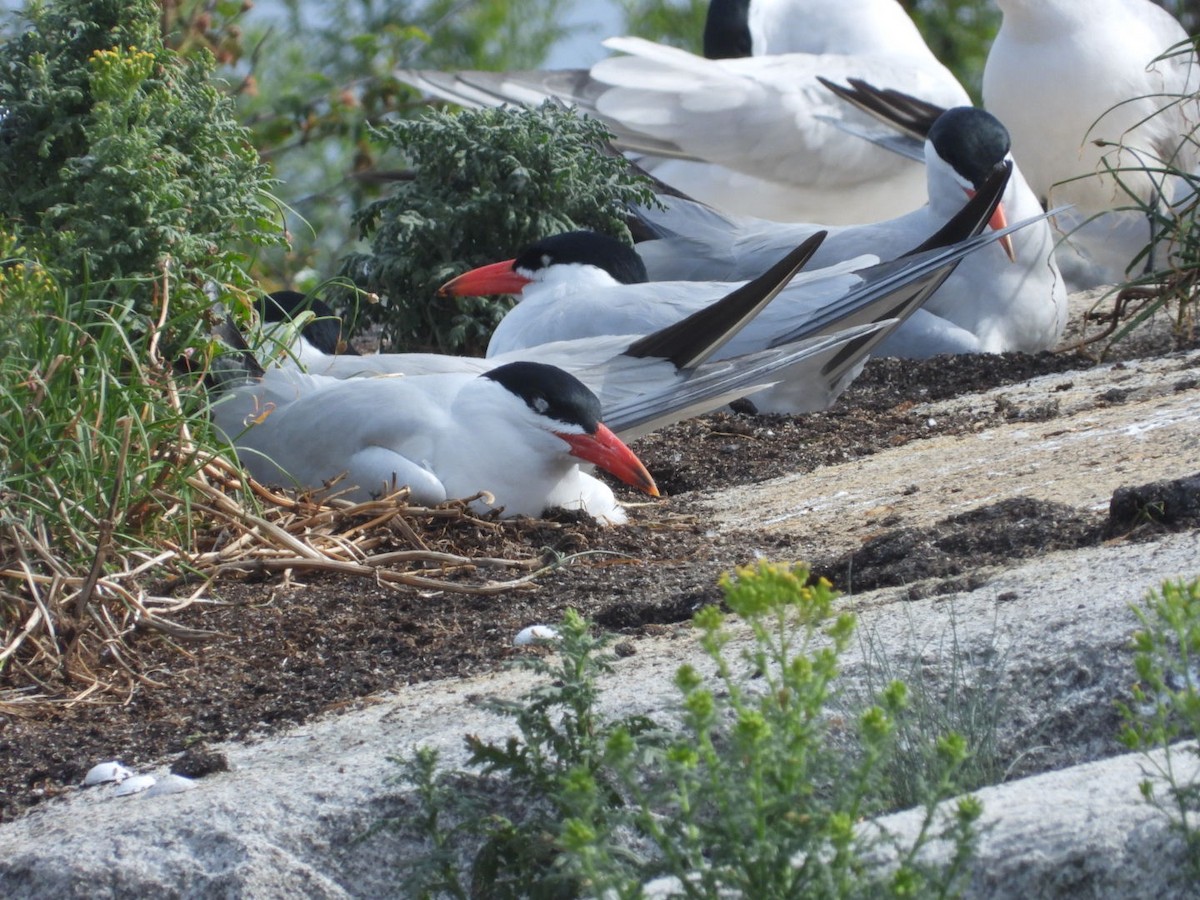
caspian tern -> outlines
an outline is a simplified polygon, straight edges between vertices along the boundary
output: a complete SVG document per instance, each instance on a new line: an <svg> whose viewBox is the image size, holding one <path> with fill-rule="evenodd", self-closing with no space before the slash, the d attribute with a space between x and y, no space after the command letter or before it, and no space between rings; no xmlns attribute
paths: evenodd
<svg viewBox="0 0 1200 900"><path fill-rule="evenodd" d="M515 361L537 361L558 366L580 378L600 398L605 419L616 433L628 440L687 417L698 415L786 379L800 383L811 396L833 398L860 367L882 333L920 302L927 292L926 285L961 254L955 250L946 261L922 259L881 276L869 289L855 292L838 315L828 314L829 328L810 329L816 338L782 336L775 346L711 360L780 291L820 243L820 234L798 247L760 277L727 293L724 297L648 334L609 334L545 343L485 359L422 353L387 353L359 356L329 355L334 347L326 342L322 352L304 335L273 357L271 367L347 380L380 375L481 374L499 365ZM248 414L262 406L251 398Z"/></svg>
<svg viewBox="0 0 1200 900"><path fill-rule="evenodd" d="M840 227L794 224L725 215L685 199L660 197L665 208L639 210L639 214L662 239L639 243L638 250L652 280L734 279L753 276L783 251L821 228L829 233L809 265L830 266L870 251L894 258L950 219L959 210L964 194L978 189L994 166L1011 158L1008 135L1001 123L987 112L967 106L946 111L894 91L879 91L856 80L851 89L829 86L909 136L902 138L892 130L882 144L925 160L929 201L920 209L886 222ZM922 314L903 324L876 349L875 354L925 358L939 353L1035 351L1051 348L1061 336L1067 317L1067 290L1054 259L1055 235L1047 221L1036 221L1012 234L1008 257L1000 246L983 248L967 256L923 307ZM1013 221L1032 219L1042 212L1040 204L1015 167L1003 197L1002 210Z"/></svg>
<svg viewBox="0 0 1200 900"><path fill-rule="evenodd" d="M495 366L514 361L539 361L572 371L597 393L606 412L614 406L630 403L635 397L671 392L703 404L719 392L722 399L710 403L710 409L767 380L775 371L780 353L744 356L715 365L708 360L764 308L811 257L825 235L817 233L792 250L761 276L729 291L718 301L674 324L651 333L641 330L549 343L511 353L497 360L426 353L384 353L361 356L340 355L329 330L316 330L310 320L295 339L283 344L280 325L294 325L290 317L307 307L332 314L323 304L286 291L268 296L262 330L266 337L275 337L271 364L341 379L375 375L482 374ZM816 382L841 377L842 364L830 366L817 359L821 350L814 346L811 356L803 356ZM673 419L626 421L624 412L620 432L627 437L635 425L641 434ZM664 406L674 415L680 410L674 399Z"/></svg>
<svg viewBox="0 0 1200 900"><path fill-rule="evenodd" d="M813 30L828 29L820 53L796 52L731 59L706 59L679 49L632 37L609 38L603 46L620 53L583 70L445 73L425 70L398 70L395 76L423 91L465 106L534 105L552 97L576 105L580 111L601 119L615 132L617 148L653 158L640 160L657 178L697 199L726 210L783 219L847 223L880 220L914 209L924 202L924 182L918 167L867 143L850 141L832 122L842 118L865 122L860 113L837 102L817 81L817 75L841 81L851 77L887 84L948 107L970 103L965 91L949 71L935 59L896 0L848 0L838 3L809 2L791 4L787 15L811 15Z"/></svg>
<svg viewBox="0 0 1200 900"><path fill-rule="evenodd" d="M488 490L507 516L541 514L546 507L582 507L598 518L619 522L625 518L610 488L579 469L580 461L592 463L654 497L659 494L652 478L634 454L600 420L600 402L577 378L553 366L525 361L497 367L481 375L458 373L388 378L335 379L276 367L261 378L233 391L213 406L214 423L236 444L241 462L258 481L318 487L344 471L345 498L364 499L408 485L416 502L431 504Z"/></svg>
<svg viewBox="0 0 1200 900"><path fill-rule="evenodd" d="M529 247L517 257L467 272L442 287L447 292L466 295L497 293L517 293L522 301L506 315L494 333L487 353L495 359L554 340L573 339L616 331L661 327L705 306L735 286L728 283L691 282L622 283L619 273L636 273L640 267L638 254L618 242L586 232L560 235ZM825 270L802 273L782 292L780 298L750 322L715 355L735 355L883 317L920 322L928 316L918 307L964 257L1007 231L966 240L988 224L1003 190L1010 164L1002 162L975 197L950 223L911 256L879 265L875 256L861 256ZM750 398L761 412L802 412L826 408L857 373L857 367L835 383L817 384L804 372ZM909 286L899 296L894 293L898 282ZM903 297L902 308L887 297ZM873 345L890 333L890 329L879 334Z"/></svg>
<svg viewBox="0 0 1200 900"><path fill-rule="evenodd" d="M1167 262L1161 247L1155 260L1133 261L1156 236L1151 218L1130 208L1138 205L1170 216L1171 208L1191 199L1189 186L1163 172L1164 165L1188 173L1196 171L1200 155L1193 132L1200 121L1200 72L1186 32L1168 12L1149 0L996 0L1004 19L987 58L983 82L985 106L1003 120L1013 135L1014 153L1033 189L1046 204L1074 204L1072 212L1059 216L1059 228L1082 259L1073 261L1060 249L1059 263L1079 285L1120 282L1139 272L1147 262L1161 267Z"/></svg>
<svg viewBox="0 0 1200 900"><path fill-rule="evenodd" d="M616 433L629 437L720 406L802 366L818 378L832 378L862 357L876 332L891 325L890 320L844 329L834 334L713 363L706 358L769 302L811 254L816 240L794 250L763 276L688 319L649 335L615 336L539 348L525 356L569 359L581 378L539 359L485 360L423 354L325 357L310 343L301 355L327 363L331 375L306 372L295 356L284 354L265 370L245 368L239 381L225 383L211 411L215 425L237 448L242 462L257 479L318 488L343 471L347 477L332 489L349 498L362 498L408 483L417 502L431 503L488 490L505 515L536 514L548 507L582 508L603 521L621 523L625 514L606 485L579 469L579 460L597 464L640 489L655 493L653 482L614 434L598 424L601 419ZM370 365L380 361L398 377L371 376ZM606 398L602 413L597 392Z"/></svg>

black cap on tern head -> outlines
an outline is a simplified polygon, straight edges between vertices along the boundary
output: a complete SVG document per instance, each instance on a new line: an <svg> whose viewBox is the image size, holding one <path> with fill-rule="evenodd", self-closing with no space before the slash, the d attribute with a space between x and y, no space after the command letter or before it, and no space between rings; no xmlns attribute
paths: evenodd
<svg viewBox="0 0 1200 900"><path fill-rule="evenodd" d="M594 435L600 422L601 408L596 395L576 377L557 367L541 363L523 361L506 364L489 371L482 376L495 381L520 398L536 413L565 424L575 425Z"/></svg>
<svg viewBox="0 0 1200 900"><path fill-rule="evenodd" d="M748 23L750 0L710 0L706 18L703 36L703 55L710 59L737 58L752 56L752 40Z"/></svg>
<svg viewBox="0 0 1200 900"><path fill-rule="evenodd" d="M957 107L945 111L930 127L928 138L941 158L978 190L994 170L1010 151L1010 136L1003 124L990 113L974 107Z"/></svg>
<svg viewBox="0 0 1200 900"><path fill-rule="evenodd" d="M544 238L526 247L514 260L513 269L535 272L555 264L586 264L602 269L622 284L646 283L649 279L644 263L632 248L620 241L603 234L591 231L572 231Z"/></svg>

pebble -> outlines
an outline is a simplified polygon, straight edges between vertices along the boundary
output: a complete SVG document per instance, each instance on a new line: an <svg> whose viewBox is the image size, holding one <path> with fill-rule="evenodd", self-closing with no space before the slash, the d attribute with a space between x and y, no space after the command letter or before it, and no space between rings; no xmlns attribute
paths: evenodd
<svg viewBox="0 0 1200 900"><path fill-rule="evenodd" d="M113 782L120 783L131 777L134 772L115 761L110 761L94 765L87 773L83 781L83 786L93 786L104 783Z"/></svg>
<svg viewBox="0 0 1200 900"><path fill-rule="evenodd" d="M513 640L514 646L525 646L537 643L556 640L560 637L558 631L551 626L539 624L527 627L518 633Z"/></svg>

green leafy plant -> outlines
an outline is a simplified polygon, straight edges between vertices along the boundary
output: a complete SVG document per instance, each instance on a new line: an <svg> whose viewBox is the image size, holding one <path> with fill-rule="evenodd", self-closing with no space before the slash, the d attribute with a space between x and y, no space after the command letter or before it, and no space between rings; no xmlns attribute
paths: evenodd
<svg viewBox="0 0 1200 900"><path fill-rule="evenodd" d="M111 279L148 279L136 305L144 317L154 313L150 287L168 257L181 282L176 291L176 311L200 314L209 304L198 287L206 280L249 286L242 248L284 240L281 225L269 202L265 170L245 132L234 120L232 105L209 80L214 61L206 51L187 59L164 47L159 30L159 5L151 0L58 0L28 6L26 28L0 47L0 93L5 110L0 122L0 215L20 230L27 249L61 274L64 285L88 284L98 294Z"/></svg>
<svg viewBox="0 0 1200 900"><path fill-rule="evenodd" d="M419 885L417 896L475 896L463 883L457 867L461 840L474 845L468 884L487 884L489 897L576 897L583 881L557 841L562 825L577 809L578 791L568 787L586 781L606 802L596 813L610 833L626 818L609 764L613 747L622 747L635 736L653 745L653 724L639 716L616 722L601 717L596 708L599 691L598 679L609 672L615 656L606 649L612 639L591 635L587 621L569 609L559 630L557 658L523 657L521 665L543 677L543 682L518 701L492 701L488 708L513 720L519 734L499 746L468 735L469 763L480 771L480 779L438 772L434 751L419 750L411 758L397 760L403 767L401 779L415 785L423 808L417 824L431 852L405 875ZM512 801L501 806L487 784L495 775Z"/></svg>
<svg viewBox="0 0 1200 900"><path fill-rule="evenodd" d="M1143 608L1135 609L1142 626L1134 635L1134 664L1138 682L1133 686L1131 703L1119 705L1125 724L1121 737L1127 747L1147 754L1153 773L1140 784L1145 800L1167 815L1186 843L1193 877L1200 877L1200 780L1183 779L1177 770L1177 754L1196 758L1200 751L1195 743L1180 746L1178 742L1200 736L1200 577L1189 582L1181 580L1164 582L1158 591L1149 591ZM1161 751L1159 755L1150 756L1150 751Z"/></svg>
<svg viewBox="0 0 1200 900"><path fill-rule="evenodd" d="M407 157L415 168L411 180L401 181L392 196L370 204L355 219L372 252L348 257L342 270L362 288L380 295L382 301L363 310L367 320L381 323L387 339L400 346L430 348L445 352L480 350L511 302L477 298L438 298L435 291L443 282L469 268L513 256L524 244L561 231L588 228L630 240L623 213L630 204L654 202L646 180L630 171L623 159L600 152L609 135L602 125L551 103L534 110L506 108L450 113L432 111L418 119L398 121L381 131L383 138Z"/></svg>
<svg viewBox="0 0 1200 900"><path fill-rule="evenodd" d="M840 656L854 631L851 615L832 616L834 593L826 581L809 584L807 569L761 563L722 580L727 605L749 626L748 648L733 652L734 633L719 610L709 607L695 616L699 639L713 675L686 664L675 675L681 698L679 728L657 727L643 718L613 723L596 714L597 678L608 663L591 657L602 646L576 614L566 617L557 666L539 658L528 663L553 680L515 703L497 707L515 720L519 734L500 747L469 737L470 761L482 773L474 782L475 805L462 806L465 773L441 774L427 751L408 761L405 775L416 787L422 810L417 819L431 853L416 869L430 875L417 895L472 896L452 862L460 852L472 858L471 883L489 885L489 896L572 896L639 897L647 879L669 876L684 897L710 898L728 891L747 897L951 896L961 889L974 847L974 824L982 810L974 798L963 798L945 819L936 814L937 803L955 792L957 773L967 757L964 741L953 734L926 737L943 759L923 798L925 815L919 836L910 846L894 846L897 863L888 871L870 866L867 855L887 836L859 827L863 818L883 811L881 778L895 749L895 719L906 703L906 688L894 682L849 725L829 715ZM920 861L919 852L936 833L955 847L950 864L937 868ZM849 754L838 743L844 729L853 733L858 751ZM469 835L473 849L450 849ZM459 788L452 794L445 789L448 778Z"/></svg>

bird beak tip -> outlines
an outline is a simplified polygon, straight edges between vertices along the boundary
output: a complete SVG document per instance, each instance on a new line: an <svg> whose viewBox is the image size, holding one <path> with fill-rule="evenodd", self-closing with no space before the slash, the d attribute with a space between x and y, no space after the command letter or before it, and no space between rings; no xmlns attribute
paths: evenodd
<svg viewBox="0 0 1200 900"><path fill-rule="evenodd" d="M999 240L1010 262L1015 263L1017 262L1014 246L1010 235L1006 235Z"/></svg>
<svg viewBox="0 0 1200 900"><path fill-rule="evenodd" d="M1007 227L1008 223L1006 213L1003 204L999 204L995 210L989 221L989 225L993 230L1000 231ZM1007 234L999 238L999 242L1010 261L1016 263L1016 256L1011 234Z"/></svg>
<svg viewBox="0 0 1200 900"><path fill-rule="evenodd" d="M661 496L653 477L634 453L602 423L594 434L581 435L560 433L559 436L571 446L571 455L592 463L611 474L623 482L653 497Z"/></svg>

